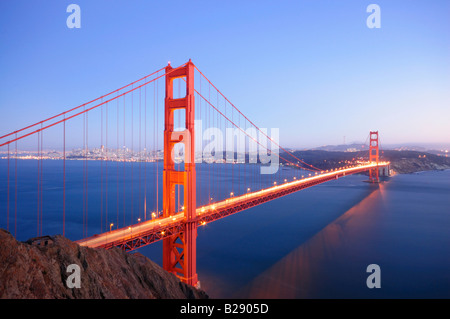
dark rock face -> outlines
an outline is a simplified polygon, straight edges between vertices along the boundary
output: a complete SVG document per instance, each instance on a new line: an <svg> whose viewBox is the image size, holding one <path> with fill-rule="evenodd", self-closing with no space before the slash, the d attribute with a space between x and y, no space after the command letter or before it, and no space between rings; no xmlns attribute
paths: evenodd
<svg viewBox="0 0 450 319"><path fill-rule="evenodd" d="M138 253L128 254L117 248L109 250L83 247L59 235L25 242L19 242L7 231L0 229L0 298L43 299L65 299L69 298L90 299L135 299L139 298L158 299L183 299L190 298L201 299L208 298L206 293L182 282L175 276L167 272L146 257ZM80 288L67 288L67 279L72 275L72 271L67 272L67 267L73 263L80 267Z"/></svg>

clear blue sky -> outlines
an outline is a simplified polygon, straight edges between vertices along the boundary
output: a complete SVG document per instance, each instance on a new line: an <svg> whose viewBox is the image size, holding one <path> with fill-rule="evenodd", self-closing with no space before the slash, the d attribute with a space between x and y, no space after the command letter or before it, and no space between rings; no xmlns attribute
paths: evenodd
<svg viewBox="0 0 450 319"><path fill-rule="evenodd" d="M97 97L164 66L170 60L174 66L182 64L190 58L245 114L261 127L280 127L281 144L287 147L305 147L342 143L344 135L347 142L363 141L370 130L379 130L383 143L450 143L450 1L379 0L239 1L70 0L1 0L0 8L0 134L9 132ZM66 8L71 2L81 6L81 29L69 29L66 25ZM381 9L381 29L369 29L366 25L367 5L377 3Z"/></svg>

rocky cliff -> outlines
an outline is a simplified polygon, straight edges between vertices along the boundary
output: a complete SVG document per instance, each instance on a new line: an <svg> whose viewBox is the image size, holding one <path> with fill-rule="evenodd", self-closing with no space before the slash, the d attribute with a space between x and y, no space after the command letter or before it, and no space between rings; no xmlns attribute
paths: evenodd
<svg viewBox="0 0 450 319"><path fill-rule="evenodd" d="M181 282L176 276L167 272L146 257L138 253L130 254L117 249L106 250L83 247L61 236L47 237L20 243L7 231L0 229L0 298L53 299L69 298L90 299L123 299L134 298L164 299L209 298L204 292ZM69 265L78 265L80 272L80 288L69 288L67 280L72 281L74 272L70 269Z"/></svg>

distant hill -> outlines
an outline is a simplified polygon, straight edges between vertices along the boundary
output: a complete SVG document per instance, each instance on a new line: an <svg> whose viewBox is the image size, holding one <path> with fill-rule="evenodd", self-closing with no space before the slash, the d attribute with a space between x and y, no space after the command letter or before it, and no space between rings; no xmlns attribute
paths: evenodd
<svg viewBox="0 0 450 319"><path fill-rule="evenodd" d="M419 171L433 170L450 169L450 157L442 156L426 152L410 151L384 150L380 155L382 160L386 160L391 162L391 168L397 173L411 173ZM368 154L367 146L363 151L334 151L316 150L294 151L293 154L298 158L309 164L321 169L329 169L344 166L349 162L351 162L358 158L363 157L367 160ZM295 163L298 161L288 154L280 153L281 156ZM281 159L281 163L287 163L285 160Z"/></svg>
<svg viewBox="0 0 450 319"><path fill-rule="evenodd" d="M448 155L448 150L450 149L450 145L444 144L392 144L384 145L380 144L380 149L386 150L407 151L425 152L438 155ZM312 150L335 151L352 152L359 151L363 151L368 149L368 144L356 143L356 142L351 144L331 145L326 145L309 149L303 149L306 150Z"/></svg>

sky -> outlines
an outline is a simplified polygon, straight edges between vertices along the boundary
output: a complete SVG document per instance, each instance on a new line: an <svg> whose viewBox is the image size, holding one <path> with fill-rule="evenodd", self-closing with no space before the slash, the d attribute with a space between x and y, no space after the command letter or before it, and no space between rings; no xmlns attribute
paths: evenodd
<svg viewBox="0 0 450 319"><path fill-rule="evenodd" d="M450 144L450 0L379 0L237 1L69 0L1 0L0 5L0 131L1 135L69 109L131 82L166 65L169 60L175 67L191 59L204 74L245 114L259 127L280 128L280 144L286 147L298 148L340 143L363 142L371 130L378 130L383 144L420 143ZM72 3L79 4L81 11L81 28L67 28L67 7ZM366 10L371 3L379 5L381 28L368 28L366 21L370 14Z"/></svg>

